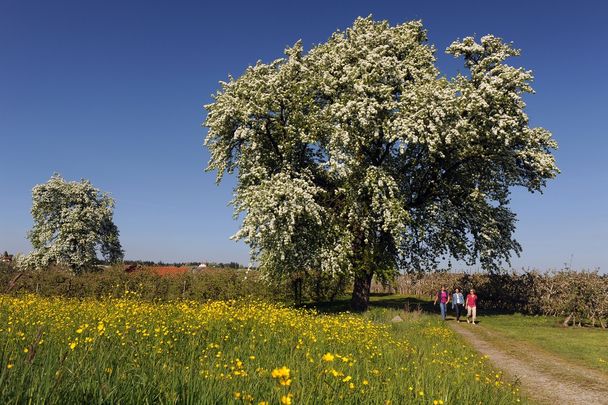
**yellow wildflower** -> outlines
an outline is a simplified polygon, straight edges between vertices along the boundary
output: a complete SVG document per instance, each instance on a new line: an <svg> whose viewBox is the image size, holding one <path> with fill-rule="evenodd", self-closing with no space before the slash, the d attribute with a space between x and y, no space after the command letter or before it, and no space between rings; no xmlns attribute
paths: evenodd
<svg viewBox="0 0 608 405"><path fill-rule="evenodd" d="M326 362L331 362L333 361L335 357L334 355L330 353L327 353L322 356L322 360Z"/></svg>
<svg viewBox="0 0 608 405"><path fill-rule="evenodd" d="M274 369L271 374L272 377L278 380L278 381L281 385L288 386L290 385L292 380L290 378L290 369L285 366L282 366L284 367Z"/></svg>

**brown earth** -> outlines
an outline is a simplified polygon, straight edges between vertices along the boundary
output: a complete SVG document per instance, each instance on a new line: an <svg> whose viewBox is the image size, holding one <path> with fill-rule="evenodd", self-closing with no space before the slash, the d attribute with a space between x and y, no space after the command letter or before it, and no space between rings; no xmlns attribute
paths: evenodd
<svg viewBox="0 0 608 405"><path fill-rule="evenodd" d="M533 402L541 404L608 404L608 376L601 372L574 364L528 343L506 339L498 333L487 329L480 325L450 322L450 326L475 348L479 352L488 356L493 365L502 370L512 378L520 383L522 392Z"/></svg>

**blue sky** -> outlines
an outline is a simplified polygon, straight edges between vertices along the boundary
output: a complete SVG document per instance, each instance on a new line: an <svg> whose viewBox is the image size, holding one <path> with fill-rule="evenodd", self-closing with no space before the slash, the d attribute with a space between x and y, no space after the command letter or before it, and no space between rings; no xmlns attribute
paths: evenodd
<svg viewBox="0 0 608 405"><path fill-rule="evenodd" d="M512 42L524 52L510 62L534 70L536 95L526 98L532 124L550 129L561 146L556 155L562 174L540 195L514 190L512 205L519 218L516 236L524 248L522 256L513 260L514 267L558 268L571 261L573 267L608 270L608 171L606 167L608 140L608 103L607 8L600 1L555 2L511 1L507 2L309 1L296 3L260 1L253 2L53 1L0 0L0 249L18 253L31 250L25 234L31 226L31 188L59 171L67 180L86 178L116 199L115 220L127 258L171 261L200 260L248 262L248 247L227 239L239 228L228 205L234 180L215 186L214 175L203 171L209 156L201 144L205 135L203 106L228 74L239 75L248 65L281 57L283 49L301 38L306 48L327 39L334 30L347 28L357 16L371 15L394 24L421 18L437 51L439 68L452 76L463 65L442 52L455 38L492 33Z"/></svg>

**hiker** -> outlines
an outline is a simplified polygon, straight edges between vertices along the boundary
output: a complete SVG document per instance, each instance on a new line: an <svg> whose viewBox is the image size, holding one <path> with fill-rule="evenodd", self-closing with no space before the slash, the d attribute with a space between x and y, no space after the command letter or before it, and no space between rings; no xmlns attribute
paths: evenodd
<svg viewBox="0 0 608 405"><path fill-rule="evenodd" d="M476 318L476 312L477 296L474 289L471 289L469 294L468 294L466 298L467 318L467 323L470 323L472 317L472 323L475 324Z"/></svg>
<svg viewBox="0 0 608 405"><path fill-rule="evenodd" d="M461 292L460 288L457 287L452 297L452 308L454 309L456 317L457 322L461 322L460 321L461 312L463 312L464 306L464 297L462 293Z"/></svg>
<svg viewBox="0 0 608 405"><path fill-rule="evenodd" d="M434 304L435 305L436 305L438 300L440 303L440 307L442 320L446 320L446 311L447 305L450 301L450 295L445 286L442 286L440 291L437 292L435 297Z"/></svg>

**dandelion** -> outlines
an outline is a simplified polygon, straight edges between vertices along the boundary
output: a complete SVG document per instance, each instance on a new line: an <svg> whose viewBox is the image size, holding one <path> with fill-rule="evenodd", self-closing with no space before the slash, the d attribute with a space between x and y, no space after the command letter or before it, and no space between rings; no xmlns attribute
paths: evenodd
<svg viewBox="0 0 608 405"><path fill-rule="evenodd" d="M322 360L326 362L332 362L335 358L335 356L334 355L330 353L327 353L322 356Z"/></svg>
<svg viewBox="0 0 608 405"><path fill-rule="evenodd" d="M288 386L291 384L290 373L290 369L285 366L282 366L284 367L274 369L271 374L272 377L278 380L279 384L284 386Z"/></svg>

